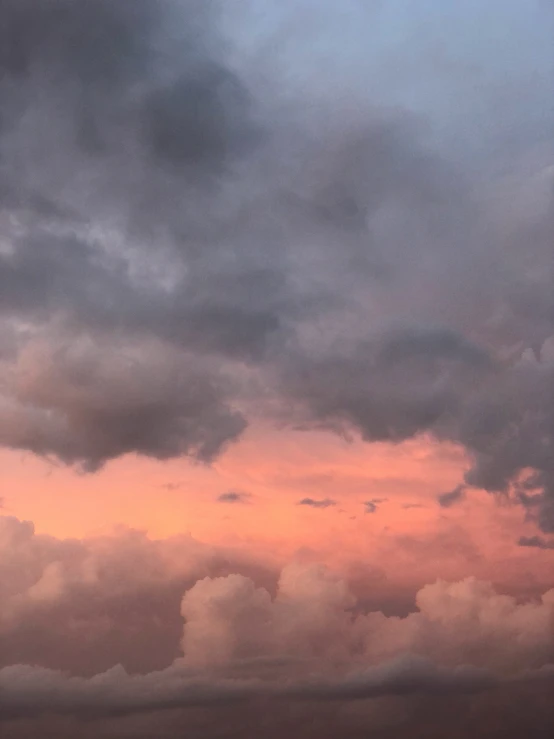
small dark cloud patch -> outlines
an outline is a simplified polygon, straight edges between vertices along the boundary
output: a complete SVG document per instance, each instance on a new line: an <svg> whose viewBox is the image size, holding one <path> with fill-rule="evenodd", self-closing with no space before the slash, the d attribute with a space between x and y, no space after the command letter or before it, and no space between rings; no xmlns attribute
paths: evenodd
<svg viewBox="0 0 554 739"><path fill-rule="evenodd" d="M402 507L405 510L417 509L421 509L425 507L423 504L415 503L404 504Z"/></svg>
<svg viewBox="0 0 554 739"><path fill-rule="evenodd" d="M465 497L466 490L464 485L459 485L452 491L440 494L437 499L440 506L444 508L448 508L462 501Z"/></svg>
<svg viewBox="0 0 554 739"><path fill-rule="evenodd" d="M251 498L250 494L244 492L236 491L228 491L218 496L217 501L221 503L228 503L233 504L240 503L244 504Z"/></svg>
<svg viewBox="0 0 554 739"><path fill-rule="evenodd" d="M536 535L531 537L523 536L518 540L518 545L522 547L535 548L546 550L554 550L554 540L548 540L540 536Z"/></svg>
<svg viewBox="0 0 554 739"><path fill-rule="evenodd" d="M387 501L389 499L379 498L375 498L364 503L365 508L365 512L371 514L377 512L378 506L382 503Z"/></svg>
<svg viewBox="0 0 554 739"><path fill-rule="evenodd" d="M166 490L169 491L173 491L178 489L182 487L182 483L176 482L167 482L169 483L162 484L161 487Z"/></svg>
<svg viewBox="0 0 554 739"><path fill-rule="evenodd" d="M298 506L305 506L314 508L323 509L331 507L336 505L336 502L334 500L327 498L319 500L310 498L304 498L298 502Z"/></svg>

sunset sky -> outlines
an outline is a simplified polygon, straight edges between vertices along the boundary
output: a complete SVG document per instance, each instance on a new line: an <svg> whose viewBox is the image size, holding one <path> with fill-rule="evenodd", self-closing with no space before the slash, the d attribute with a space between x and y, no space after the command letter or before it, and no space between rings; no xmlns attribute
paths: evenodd
<svg viewBox="0 0 554 739"><path fill-rule="evenodd" d="M545 0L0 0L0 719L10 739L120 737L322 737L544 737L551 736L554 639L554 5Z"/></svg>

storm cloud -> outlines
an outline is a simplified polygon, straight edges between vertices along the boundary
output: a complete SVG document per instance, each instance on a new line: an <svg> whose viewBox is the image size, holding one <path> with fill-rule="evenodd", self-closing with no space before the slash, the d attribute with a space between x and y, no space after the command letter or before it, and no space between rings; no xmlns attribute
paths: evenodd
<svg viewBox="0 0 554 739"><path fill-rule="evenodd" d="M458 109L446 116L452 142L441 139L442 110L416 111L387 97L390 69L365 87L355 65L336 60L337 73L321 80L305 58L311 54L290 30L304 9L285 5L275 16L274 42L253 47L260 20L247 2L230 19L221 3L87 0L2 0L0 36L0 443L92 470L129 452L164 459L186 455L209 463L260 416L285 424L359 435L367 441L402 441L424 433L463 446L472 465L463 482L519 502L544 533L554 531L554 328L553 275L554 174L551 128L539 114L551 71L546 52L535 85L509 85L501 68L490 67L491 83L476 94L504 100L481 114L482 131L494 131L494 142L467 122L481 100L468 97L469 115ZM371 46L337 23L332 5L321 5L321 40L347 32L353 49ZM353 10L358 28L378 28L383 8L372 4ZM545 9L532 3L529 28L540 48ZM466 91L472 72L453 60L453 83ZM526 107L519 104L522 88L527 89Z"/></svg>

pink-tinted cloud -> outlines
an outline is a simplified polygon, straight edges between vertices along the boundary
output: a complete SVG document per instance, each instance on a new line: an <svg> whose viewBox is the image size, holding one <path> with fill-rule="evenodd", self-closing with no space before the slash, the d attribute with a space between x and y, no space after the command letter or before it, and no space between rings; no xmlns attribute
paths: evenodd
<svg viewBox="0 0 554 739"><path fill-rule="evenodd" d="M277 579L248 563L184 538L155 543L132 531L112 539L61 541L33 534L32 525L4 517L1 530L3 592L0 613L0 637L8 648L1 650L5 666L0 671L1 709L9 717L49 712L102 715L156 710L260 698L315 700L353 700L382 695L444 693L486 689L507 680L548 679L554 657L554 589L530 603L497 593L491 584L471 578L455 583L436 582L419 589L413 611L404 618L362 608L346 580L321 565L292 563L283 568ZM91 677L77 675L94 663L89 652L74 653L71 647L84 642L99 655L98 660L110 658L114 668ZM164 655L168 666L156 671L147 668L149 654L144 641L154 639L158 657ZM131 666L143 676L133 676L117 665L118 658L134 649L140 655ZM32 633L40 629L47 643L66 644L67 654L48 653ZM70 674L53 671L49 665L63 665ZM174 655L163 645L174 638ZM127 643L114 650L114 645L122 636Z"/></svg>

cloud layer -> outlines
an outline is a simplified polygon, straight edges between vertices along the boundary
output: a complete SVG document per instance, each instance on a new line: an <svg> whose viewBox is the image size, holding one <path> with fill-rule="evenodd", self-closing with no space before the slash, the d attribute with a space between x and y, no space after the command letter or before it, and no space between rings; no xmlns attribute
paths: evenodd
<svg viewBox="0 0 554 739"><path fill-rule="evenodd" d="M493 696L506 691L526 691L529 684L539 694L554 676L554 590L529 603L496 592L490 584L470 578L457 583L435 582L418 591L413 612L401 617L362 609L346 580L321 565L290 563L277 575L229 552L213 550L185 537L156 543L133 531L102 539L63 541L35 534L30 523L0 517L1 572L0 631L2 666L0 670L0 722L16 733L31 722L31 733L64 716L74 724L75 736L86 735L88 721L108 721L107 733L139 712L160 716L161 731L175 719L175 711L204 711L209 705L214 725L205 729L208 737L226 729L216 712L232 711L237 702L257 717L261 701L271 713L298 709L297 726L304 731L302 714L314 705L336 703L338 712L355 701L382 700L415 701L469 700L471 696ZM363 725L370 728L377 719L374 709L367 707ZM141 736L146 722L134 735ZM126 661L127 669L115 662Z"/></svg>

